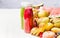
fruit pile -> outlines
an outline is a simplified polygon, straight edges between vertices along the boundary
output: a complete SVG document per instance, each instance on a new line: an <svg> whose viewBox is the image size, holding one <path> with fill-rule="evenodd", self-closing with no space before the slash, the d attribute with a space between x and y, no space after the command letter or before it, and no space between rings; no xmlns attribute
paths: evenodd
<svg viewBox="0 0 60 38"><path fill-rule="evenodd" d="M29 33L36 36L39 36L39 38L60 38L60 19L59 15L60 13L60 9L58 8L53 8L47 9L42 5L38 5L36 6L32 6L34 7L30 6L26 7L24 10L24 16L23 14L24 18L24 29L26 33Z"/></svg>

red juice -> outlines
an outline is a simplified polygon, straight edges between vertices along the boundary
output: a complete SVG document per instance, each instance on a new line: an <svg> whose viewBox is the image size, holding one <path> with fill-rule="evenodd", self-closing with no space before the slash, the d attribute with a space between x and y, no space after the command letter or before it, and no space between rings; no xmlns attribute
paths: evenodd
<svg viewBox="0 0 60 38"><path fill-rule="evenodd" d="M27 7L26 9L25 7L24 14L24 29L26 33L30 33L31 30L33 26L33 12L31 7Z"/></svg>

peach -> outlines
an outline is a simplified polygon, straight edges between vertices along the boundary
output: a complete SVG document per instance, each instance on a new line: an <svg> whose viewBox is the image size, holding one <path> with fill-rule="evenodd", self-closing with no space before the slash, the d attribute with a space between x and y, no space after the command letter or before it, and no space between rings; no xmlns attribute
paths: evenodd
<svg viewBox="0 0 60 38"><path fill-rule="evenodd" d="M46 31L45 33L44 31L42 38L54 38L55 34L55 33L50 31Z"/></svg>

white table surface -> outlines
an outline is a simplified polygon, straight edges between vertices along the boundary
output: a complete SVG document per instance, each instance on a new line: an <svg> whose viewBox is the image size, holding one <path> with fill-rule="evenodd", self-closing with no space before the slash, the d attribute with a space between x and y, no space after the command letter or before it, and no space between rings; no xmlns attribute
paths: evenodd
<svg viewBox="0 0 60 38"><path fill-rule="evenodd" d="M0 9L0 38L38 38L29 34L27 34L19 27L21 27L20 23L21 25L20 18L20 10L18 9Z"/></svg>

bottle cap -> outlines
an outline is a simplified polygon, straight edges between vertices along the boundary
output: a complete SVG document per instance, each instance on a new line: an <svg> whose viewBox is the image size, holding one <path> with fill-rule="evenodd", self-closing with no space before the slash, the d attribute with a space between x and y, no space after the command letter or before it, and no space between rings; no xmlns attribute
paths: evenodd
<svg viewBox="0 0 60 38"><path fill-rule="evenodd" d="M28 2L21 2L21 6L23 7L32 6L32 4Z"/></svg>

